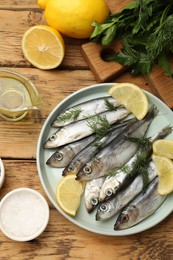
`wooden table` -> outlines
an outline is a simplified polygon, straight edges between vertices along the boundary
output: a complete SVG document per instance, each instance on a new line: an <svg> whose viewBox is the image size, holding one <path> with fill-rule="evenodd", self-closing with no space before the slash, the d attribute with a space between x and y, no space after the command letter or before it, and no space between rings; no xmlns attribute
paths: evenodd
<svg viewBox="0 0 173 260"><path fill-rule="evenodd" d="M168 216L162 223L144 232L134 235L123 237L112 237L95 234L85 230L73 224L58 212L51 203L47 197L43 189L38 176L36 164L36 147L39 134L45 120L54 107L62 100L74 92L85 87L96 83L95 78L81 54L81 44L86 41L65 38L66 48L66 54L62 64L59 68L51 71L42 71L31 66L23 57L21 49L21 39L24 32L31 26L44 23L43 14L36 4L36 0L0 0L0 64L1 68L7 68L20 73L32 80L39 92L43 103L39 111L30 112L27 117L21 121L12 123L0 119L0 156L5 164L6 174L6 179L3 187L0 191L0 200L10 191L16 188L25 187L33 188L43 194L50 206L50 220L45 232L36 239L25 243L15 242L7 238L0 231L0 259L70 259L120 259L124 260L129 259L151 259L155 260L168 259L173 259L173 215ZM140 76L135 78L131 76L126 72L113 81L120 82L127 81L136 83L148 91L153 92L152 87L146 78Z"/></svg>

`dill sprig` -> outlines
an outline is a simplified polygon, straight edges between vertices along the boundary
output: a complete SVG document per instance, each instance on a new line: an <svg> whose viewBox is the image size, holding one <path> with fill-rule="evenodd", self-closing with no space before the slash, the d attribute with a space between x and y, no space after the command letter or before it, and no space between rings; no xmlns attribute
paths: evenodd
<svg viewBox="0 0 173 260"><path fill-rule="evenodd" d="M57 118L57 121L60 122L65 122L71 120L76 120L81 112L82 110L78 108L73 108L69 110L68 110Z"/></svg>
<svg viewBox="0 0 173 260"><path fill-rule="evenodd" d="M148 168L150 167L144 167L143 169L141 165L141 174L143 182L143 189L142 187L143 192L145 192L147 187L149 183Z"/></svg>
<svg viewBox="0 0 173 260"><path fill-rule="evenodd" d="M139 149L136 155L136 160L130 166L128 163L123 166L119 169L115 171L109 173L109 177L114 176L121 171L125 172L123 173L129 175L130 179L132 178L132 179L136 176L141 174L143 182L143 191L145 191L146 187L147 187L149 182L148 171L149 164L148 160L150 156L152 150L151 149L151 144L150 142L150 146L143 148L144 147L139 148ZM146 144L145 141L144 143ZM149 146L149 143L148 144Z"/></svg>
<svg viewBox="0 0 173 260"><path fill-rule="evenodd" d="M105 98L105 100L104 98L105 104L108 109L108 110L113 111L113 110L117 110L117 108L118 107L114 106L115 105L111 103L108 99L109 98Z"/></svg>
<svg viewBox="0 0 173 260"><path fill-rule="evenodd" d="M145 190L149 182L148 171L149 164L148 159L151 153L151 149L140 149L138 153L137 154L137 158L134 164L132 169L129 173L132 177L135 176L139 175L141 174L143 182L143 190Z"/></svg>
<svg viewBox="0 0 173 260"><path fill-rule="evenodd" d="M130 169L132 170L128 173L133 176L134 175L136 175L140 173L140 171L148 168L148 160L147 160L149 156L150 153L148 153L150 152L145 150L143 151L140 149L137 154L137 157L132 169Z"/></svg>
<svg viewBox="0 0 173 260"><path fill-rule="evenodd" d="M125 6L124 9L117 13L109 15L109 16L103 24L96 21L91 24L95 27L90 39L95 42L99 42L105 46L109 46L114 40L118 38L122 40L122 47L120 51L109 56L107 60L118 62L129 67L132 74L148 74L156 64L160 64L167 76L173 77L173 71L171 67L169 57L173 52L173 0L167 0L163 1L159 0L136 0Z"/></svg>
<svg viewBox="0 0 173 260"><path fill-rule="evenodd" d="M146 149L151 146L150 138L142 137L141 138L129 136L124 135L124 139L126 140L130 140L129 141L137 143L139 146L140 147L144 149Z"/></svg>
<svg viewBox="0 0 173 260"><path fill-rule="evenodd" d="M96 115L88 119L88 122L87 120L88 125L93 131L96 135L97 138L100 138L108 134L108 133L110 129L110 125L106 117L106 116L101 117L100 115Z"/></svg>
<svg viewBox="0 0 173 260"><path fill-rule="evenodd" d="M99 150L104 146L105 142L100 140L96 141L97 142L93 145Z"/></svg>

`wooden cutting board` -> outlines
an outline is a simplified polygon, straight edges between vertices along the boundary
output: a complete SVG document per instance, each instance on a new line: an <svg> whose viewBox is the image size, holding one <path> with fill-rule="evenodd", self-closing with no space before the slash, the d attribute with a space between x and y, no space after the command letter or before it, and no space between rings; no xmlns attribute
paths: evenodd
<svg viewBox="0 0 173 260"><path fill-rule="evenodd" d="M84 57L98 82L109 82L115 79L121 75L121 78L123 78L123 74L127 69L127 68L118 63L114 62L105 62L104 57L112 52L118 51L121 47L121 42L115 41L111 46L105 47L100 44L91 42L86 43L81 46L81 50ZM151 85L152 92L160 98L173 110L173 79L168 77L164 74L162 70L159 66L155 66L155 67L147 79L148 79ZM125 6L131 2L131 0L105 0L108 6L111 13L116 13L122 10ZM173 59L171 62L173 70Z"/></svg>

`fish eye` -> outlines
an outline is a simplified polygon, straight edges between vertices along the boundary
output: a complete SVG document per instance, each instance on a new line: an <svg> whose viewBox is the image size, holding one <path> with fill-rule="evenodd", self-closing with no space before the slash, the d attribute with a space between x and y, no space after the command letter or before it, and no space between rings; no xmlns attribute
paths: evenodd
<svg viewBox="0 0 173 260"><path fill-rule="evenodd" d="M55 157L57 161L61 161L63 159L63 155L62 154L58 152L58 154L57 152Z"/></svg>
<svg viewBox="0 0 173 260"><path fill-rule="evenodd" d="M108 210L108 206L106 204L102 204L100 207L100 209L102 212L106 212Z"/></svg>
<svg viewBox="0 0 173 260"><path fill-rule="evenodd" d="M128 214L126 213L124 213L121 218L121 221L124 223L128 222L129 218Z"/></svg>
<svg viewBox="0 0 173 260"><path fill-rule="evenodd" d="M54 134L53 133L50 137L50 141L54 141L56 139L56 135Z"/></svg>
<svg viewBox="0 0 173 260"><path fill-rule="evenodd" d="M73 164L70 164L68 168L68 170L69 172L74 171L75 168Z"/></svg>
<svg viewBox="0 0 173 260"><path fill-rule="evenodd" d="M98 204L98 199L94 197L92 198L91 199L91 203L94 207L95 206Z"/></svg>
<svg viewBox="0 0 173 260"><path fill-rule="evenodd" d="M83 169L83 172L88 175L91 174L92 170L93 169L89 166L85 166Z"/></svg>
<svg viewBox="0 0 173 260"><path fill-rule="evenodd" d="M106 190L105 194L109 197L113 194L113 192L112 188L110 188Z"/></svg>

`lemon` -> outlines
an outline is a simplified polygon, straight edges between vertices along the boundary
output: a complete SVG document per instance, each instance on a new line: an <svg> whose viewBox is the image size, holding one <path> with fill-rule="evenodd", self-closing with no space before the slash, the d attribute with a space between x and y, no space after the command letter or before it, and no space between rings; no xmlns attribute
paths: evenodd
<svg viewBox="0 0 173 260"><path fill-rule="evenodd" d="M40 8L44 10L46 6L47 2L47 0L38 0L37 3L38 4Z"/></svg>
<svg viewBox="0 0 173 260"><path fill-rule="evenodd" d="M58 204L62 209L63 211L72 216L76 216L75 215L80 205L81 196L83 192L83 187L84 187L82 183L76 180L75 181L76 175L74 174L70 174L72 175L68 175L62 178L58 183L56 191L56 197Z"/></svg>
<svg viewBox="0 0 173 260"><path fill-rule="evenodd" d="M92 33L94 28L91 24L92 22L96 21L100 23L103 23L109 14L109 10L104 0L46 0L38 0L37 2L40 7L45 10L44 15L47 23L51 26L56 29L61 33L67 36L75 38L86 38L90 37L91 33Z"/></svg>
<svg viewBox="0 0 173 260"><path fill-rule="evenodd" d="M163 156L153 155L152 157L154 164L155 164L157 173L159 178L158 189L158 193L161 195L166 195L173 191L173 164L172 160Z"/></svg>
<svg viewBox="0 0 173 260"><path fill-rule="evenodd" d="M126 109L134 114L138 120L142 120L145 116L147 113L149 108L148 99L146 95L137 85L130 83L118 83L110 88L109 91L108 91L111 96L116 99L119 104L125 106Z"/></svg>
<svg viewBox="0 0 173 260"><path fill-rule="evenodd" d="M34 66L40 69L46 70L51 69L58 67L61 63L63 59L65 51L64 42L62 37L59 32L49 26L42 25L38 25L30 28L24 33L22 40L22 50L25 58Z"/></svg>
<svg viewBox="0 0 173 260"><path fill-rule="evenodd" d="M153 144L153 153L157 155L164 156L168 158L173 159L173 140L166 140L160 139L162 140L156 140Z"/></svg>

